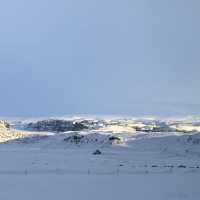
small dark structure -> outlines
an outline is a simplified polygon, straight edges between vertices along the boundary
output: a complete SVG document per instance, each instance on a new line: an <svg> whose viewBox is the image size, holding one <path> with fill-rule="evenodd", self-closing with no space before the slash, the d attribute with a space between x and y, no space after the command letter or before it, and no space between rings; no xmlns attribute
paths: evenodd
<svg viewBox="0 0 200 200"><path fill-rule="evenodd" d="M97 149L93 154L94 155L101 155L103 153L101 151Z"/></svg>

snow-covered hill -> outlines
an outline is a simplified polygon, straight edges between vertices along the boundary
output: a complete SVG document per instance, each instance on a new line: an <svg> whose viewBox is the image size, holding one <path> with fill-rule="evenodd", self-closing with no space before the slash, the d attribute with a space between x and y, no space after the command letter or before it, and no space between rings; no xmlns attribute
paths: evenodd
<svg viewBox="0 0 200 200"><path fill-rule="evenodd" d="M148 171L165 171L168 166L172 166L177 169L182 167L177 167L183 165L185 170L190 170L194 168L197 172L200 165L200 135L199 131L200 123L198 120L184 119L164 119L115 119L79 118L61 118L36 120L10 121L10 128L0 132L0 136L1 142L0 149L4 148L13 149L26 149L26 151L37 149L36 152L45 151L61 151L65 153L73 150L75 157L77 152L88 152L84 157L93 155L97 150L101 161L108 157L106 156L111 155L118 164L113 168L103 164L104 171L117 170L121 161L127 162L126 169L131 173L135 171L134 165L146 170L145 166L149 167ZM88 164L84 171L90 170ZM81 163L81 171L84 165Z"/></svg>
<svg viewBox="0 0 200 200"><path fill-rule="evenodd" d="M191 189L192 181L199 185L200 169L200 135L199 131L200 123L197 119L141 119L91 118L60 118L42 119L8 120L10 126L0 130L0 154L1 160L0 171L0 175L16 177L27 176L33 181L33 177L40 177L47 174L50 177L59 176L63 177L76 176L80 179L83 177L90 181L91 176L96 177L98 187L101 175L113 177L116 182L119 176L119 181L123 181L124 186L132 190L131 184L136 186L140 178L134 177L139 175L150 184L151 182L160 187L159 182L161 176L163 180L169 180L162 186L167 188L170 183L169 177L174 177L172 182L177 184L177 190L171 195L172 190L163 189L164 192L169 191L163 196L160 189L157 191L159 199L184 199L200 199L200 192L195 186ZM150 196L143 195L137 194L138 199L152 199L156 199L155 193L150 193ZM182 180L182 177L188 178L191 182L185 183L183 187L178 186ZM189 188L193 194L183 193L182 188ZM96 199L101 199L106 197L102 194L97 192L98 196ZM120 199L119 189L116 193L115 199ZM148 186L143 182L144 190L147 191ZM53 187L57 187L56 183L48 183ZM130 195L125 199L133 199L134 195ZM71 184L66 179L64 183ZM48 200L53 198L53 196L48 196ZM114 181L112 185L117 185ZM69 199L73 199L71 195ZM128 177L125 180L124 176ZM82 188L77 188L82 191ZM45 180L41 178L40 181ZM147 178L150 177L151 181Z"/></svg>

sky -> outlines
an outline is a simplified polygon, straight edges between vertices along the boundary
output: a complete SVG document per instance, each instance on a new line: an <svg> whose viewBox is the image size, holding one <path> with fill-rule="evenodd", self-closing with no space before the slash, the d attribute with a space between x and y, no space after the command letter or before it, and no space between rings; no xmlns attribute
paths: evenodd
<svg viewBox="0 0 200 200"><path fill-rule="evenodd" d="M86 114L109 115L200 115L200 58L199 54L200 50L200 0L194 0L122 0L18 0L0 1L0 101L1 106L0 116L42 116Z"/></svg>

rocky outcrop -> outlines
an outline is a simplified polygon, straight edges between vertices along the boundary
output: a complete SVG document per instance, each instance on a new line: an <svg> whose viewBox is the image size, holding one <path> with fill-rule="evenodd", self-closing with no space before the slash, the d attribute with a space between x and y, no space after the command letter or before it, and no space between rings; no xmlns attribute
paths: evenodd
<svg viewBox="0 0 200 200"><path fill-rule="evenodd" d="M116 136L110 136L109 139L110 144L122 144L123 142L121 138Z"/></svg>
<svg viewBox="0 0 200 200"><path fill-rule="evenodd" d="M0 143L2 143L10 141L16 141L21 140L22 142L24 138L25 139L36 137L38 135L33 135L30 133L24 131L14 130L12 126L12 129L10 129L10 124L4 120L0 120Z"/></svg>
<svg viewBox="0 0 200 200"><path fill-rule="evenodd" d="M96 146L105 146L116 145L123 144L124 143L122 139L119 137L117 137L110 135L101 134L97 133L93 133L84 135L77 133L70 133L72 134L68 134L68 136L64 138L64 141L68 144L72 144L81 145L88 144Z"/></svg>
<svg viewBox="0 0 200 200"><path fill-rule="evenodd" d="M3 120L0 120L0 129L9 129L10 127L9 123Z"/></svg>
<svg viewBox="0 0 200 200"><path fill-rule="evenodd" d="M94 151L93 154L94 155L101 155L103 153L98 149Z"/></svg>
<svg viewBox="0 0 200 200"><path fill-rule="evenodd" d="M84 142L84 136L79 134L76 134L72 135L64 139L64 141L72 143L78 144L82 142Z"/></svg>
<svg viewBox="0 0 200 200"><path fill-rule="evenodd" d="M86 129L88 129L88 126L80 122L72 121L63 120L57 119L50 119L48 120L44 120L36 122L33 122L26 125L25 128L29 130L36 131L53 132L59 132L76 131L80 131Z"/></svg>

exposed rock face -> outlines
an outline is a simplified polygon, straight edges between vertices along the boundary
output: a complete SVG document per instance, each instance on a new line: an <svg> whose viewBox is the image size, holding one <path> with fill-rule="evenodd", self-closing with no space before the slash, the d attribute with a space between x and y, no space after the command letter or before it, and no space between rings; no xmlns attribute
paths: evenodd
<svg viewBox="0 0 200 200"><path fill-rule="evenodd" d="M10 127L9 123L3 120L0 120L0 129L9 129Z"/></svg>
<svg viewBox="0 0 200 200"><path fill-rule="evenodd" d="M97 149L97 150L93 152L93 155L101 155L103 153L101 151Z"/></svg>
<svg viewBox="0 0 200 200"><path fill-rule="evenodd" d="M80 122L71 121L56 119L50 119L48 120L44 120L33 123L31 123L27 124L25 128L29 130L38 131L54 132L58 132L75 131L80 131L88 128L87 126Z"/></svg>
<svg viewBox="0 0 200 200"><path fill-rule="evenodd" d="M118 144L123 144L123 140L119 137L117 137L110 135L106 135L97 133L93 133L84 135L77 133L71 133L71 134L67 136L64 140L66 143L71 144L81 145L88 144L96 146L107 146Z"/></svg>
<svg viewBox="0 0 200 200"><path fill-rule="evenodd" d="M110 143L113 144L122 144L123 142L120 137L112 136L110 136L109 139Z"/></svg>
<svg viewBox="0 0 200 200"><path fill-rule="evenodd" d="M76 135L72 135L64 139L64 141L73 143L78 144L84 142L84 136L79 134L74 134Z"/></svg>
<svg viewBox="0 0 200 200"><path fill-rule="evenodd" d="M24 125L24 123L22 129L34 131L55 132L79 131L86 130L94 130L98 132L115 133L125 133L146 132L182 132L181 128L180 130L176 127L177 125L170 124L169 122L153 120L149 121L145 121L123 120L104 120L86 119L82 118L84 119L72 119L68 120L62 119L50 119L33 122ZM189 131L184 131L187 132Z"/></svg>
<svg viewBox="0 0 200 200"><path fill-rule="evenodd" d="M7 122L3 120L0 120L0 143L2 143L10 141L24 141L26 138L26 140L30 139L29 140L34 137L35 140L35 137L39 137L40 136L33 134L35 135L30 135L32 134L24 131L20 131L12 129L11 131L10 126L11 125Z"/></svg>

